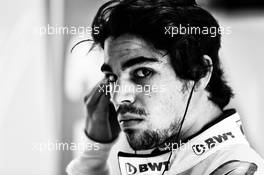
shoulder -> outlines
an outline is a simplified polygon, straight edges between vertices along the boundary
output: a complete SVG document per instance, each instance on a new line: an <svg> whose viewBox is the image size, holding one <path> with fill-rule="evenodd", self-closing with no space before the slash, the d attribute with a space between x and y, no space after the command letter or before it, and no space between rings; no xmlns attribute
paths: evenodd
<svg viewBox="0 0 264 175"><path fill-rule="evenodd" d="M254 162L250 162L238 160L231 160L224 163L218 167L212 172L211 171L210 175L221 175L225 174L226 175L254 175L256 172L258 168L258 167Z"/></svg>
<svg viewBox="0 0 264 175"><path fill-rule="evenodd" d="M222 174L231 175L263 175L264 173L264 161L256 151L255 151L250 147L246 145L233 145L235 146L218 151L213 155L209 157L210 158L206 161L210 161L207 171L209 175L224 175Z"/></svg>

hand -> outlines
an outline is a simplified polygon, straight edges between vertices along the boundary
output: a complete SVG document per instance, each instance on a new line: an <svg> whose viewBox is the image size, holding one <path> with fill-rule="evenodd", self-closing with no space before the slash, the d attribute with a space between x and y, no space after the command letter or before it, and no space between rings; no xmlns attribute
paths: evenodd
<svg viewBox="0 0 264 175"><path fill-rule="evenodd" d="M90 94L85 97L85 102L87 110L87 115L86 122L85 131L89 138L90 138L95 141L102 143L107 143L111 142L117 138L120 132L120 128L119 124L117 120L117 114L113 105L110 100L110 94L106 94L107 82L107 80L102 80L90 93Z"/></svg>

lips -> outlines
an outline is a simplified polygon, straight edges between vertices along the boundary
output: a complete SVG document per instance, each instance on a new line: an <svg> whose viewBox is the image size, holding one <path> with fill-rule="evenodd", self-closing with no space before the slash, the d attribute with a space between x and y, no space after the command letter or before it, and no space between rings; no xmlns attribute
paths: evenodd
<svg viewBox="0 0 264 175"><path fill-rule="evenodd" d="M118 120L120 124L121 127L125 128L134 126L138 124L143 121L143 118L142 118L128 114L126 115L120 115L119 120Z"/></svg>

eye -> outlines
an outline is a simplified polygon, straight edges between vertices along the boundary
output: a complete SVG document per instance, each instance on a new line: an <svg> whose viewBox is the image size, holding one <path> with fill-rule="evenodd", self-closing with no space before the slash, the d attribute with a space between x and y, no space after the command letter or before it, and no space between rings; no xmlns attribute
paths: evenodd
<svg viewBox="0 0 264 175"><path fill-rule="evenodd" d="M134 72L134 76L137 78L144 78L149 76L153 73L152 70L151 70L147 68L138 68L140 69L136 69Z"/></svg>

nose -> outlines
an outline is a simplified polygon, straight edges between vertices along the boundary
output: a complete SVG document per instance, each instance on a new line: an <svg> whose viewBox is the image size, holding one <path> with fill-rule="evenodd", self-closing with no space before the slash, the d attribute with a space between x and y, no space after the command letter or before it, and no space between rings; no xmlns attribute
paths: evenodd
<svg viewBox="0 0 264 175"><path fill-rule="evenodd" d="M134 85L131 81L127 80L118 79L115 84L114 91L113 89L112 95L112 99L113 103L116 108L121 105L124 104L130 104L134 103L136 94L135 90L135 86Z"/></svg>

